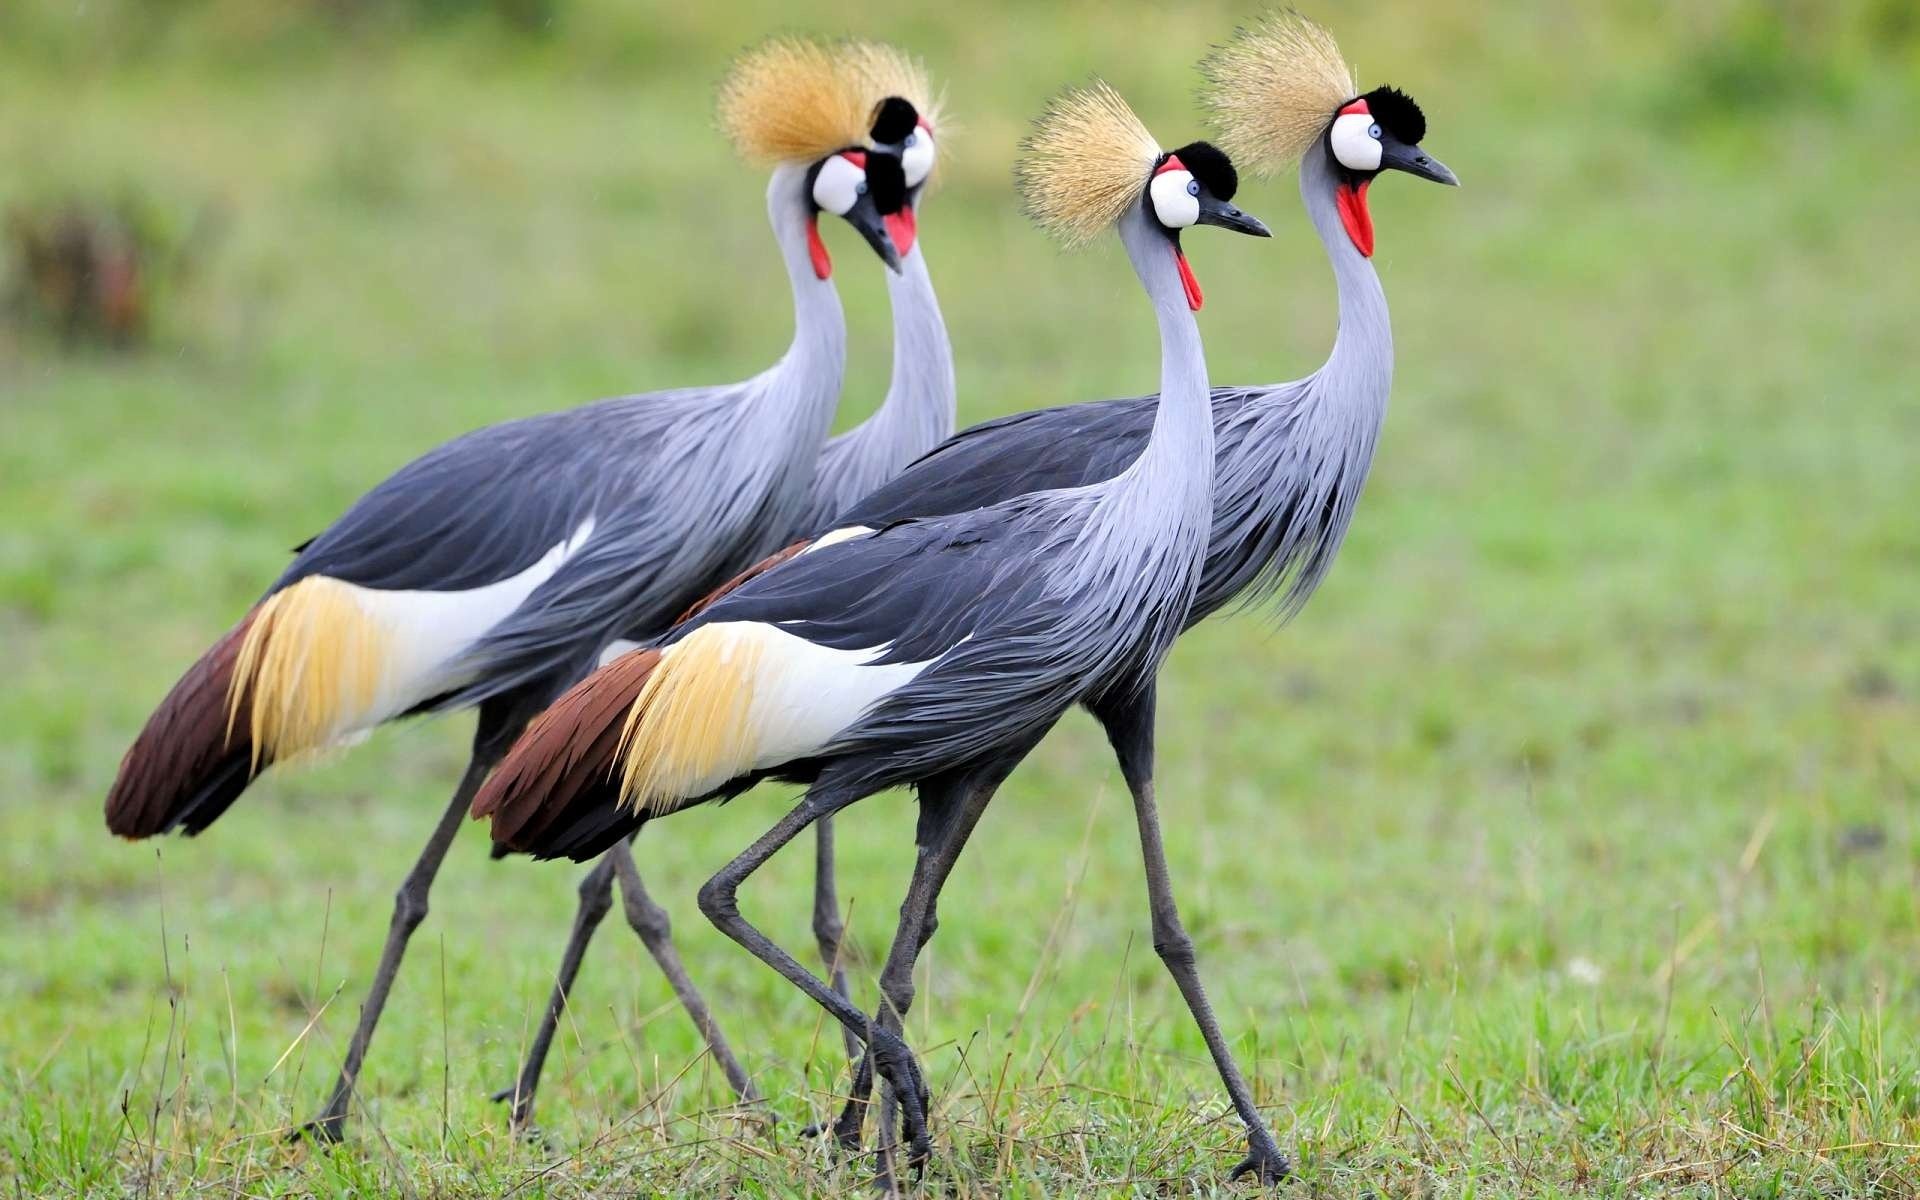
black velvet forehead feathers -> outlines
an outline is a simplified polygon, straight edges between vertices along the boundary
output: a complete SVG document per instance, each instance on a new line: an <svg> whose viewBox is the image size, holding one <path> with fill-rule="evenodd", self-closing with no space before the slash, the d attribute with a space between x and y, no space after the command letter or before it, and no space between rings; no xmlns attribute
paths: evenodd
<svg viewBox="0 0 1920 1200"><path fill-rule="evenodd" d="M1237 191L1238 181L1237 170L1227 154L1206 141L1195 141L1172 151L1170 156L1177 157L1190 173L1215 197L1223 201L1230 201Z"/></svg>
<svg viewBox="0 0 1920 1200"><path fill-rule="evenodd" d="M1426 130L1425 118L1418 104L1404 92L1394 87L1383 86L1367 93L1360 98L1367 102L1369 112L1384 131L1405 145L1417 145L1423 141Z"/></svg>
<svg viewBox="0 0 1920 1200"><path fill-rule="evenodd" d="M894 154L881 151L867 151L866 171L869 196L873 199L876 209L883 215L890 215L901 210L906 201L907 192L901 160Z"/></svg>
<svg viewBox="0 0 1920 1200"><path fill-rule="evenodd" d="M873 111L870 135L876 145L898 145L913 133L918 124L918 113L910 101L898 96L891 96L879 102Z"/></svg>

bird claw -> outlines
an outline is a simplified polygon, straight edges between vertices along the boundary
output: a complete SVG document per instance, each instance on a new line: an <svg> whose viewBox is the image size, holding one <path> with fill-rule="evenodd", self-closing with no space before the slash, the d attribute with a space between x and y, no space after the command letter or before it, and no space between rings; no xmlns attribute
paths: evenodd
<svg viewBox="0 0 1920 1200"><path fill-rule="evenodd" d="M842 1151L857 1152L860 1148L866 1113L870 1103L873 1064L870 1055L863 1054L856 1066L848 1099L831 1128L836 1143Z"/></svg>
<svg viewBox="0 0 1920 1200"><path fill-rule="evenodd" d="M520 1085L516 1084L492 1093L489 1098L492 1103L510 1103L513 1107L510 1122L513 1132L527 1142L538 1145L545 1145L545 1138L531 1121L532 1094Z"/></svg>
<svg viewBox="0 0 1920 1200"><path fill-rule="evenodd" d="M1256 1174L1260 1185L1267 1187L1276 1186L1291 1176L1291 1167L1284 1154L1272 1143L1271 1138L1254 1134L1249 1137L1249 1153L1228 1175L1228 1182L1234 1182L1247 1175Z"/></svg>
<svg viewBox="0 0 1920 1200"><path fill-rule="evenodd" d="M292 1128L285 1139L290 1143L309 1140L322 1145L337 1145L344 1141L344 1114L328 1114Z"/></svg>
<svg viewBox="0 0 1920 1200"><path fill-rule="evenodd" d="M918 1063L904 1041L886 1030L875 1028L869 1034L869 1055L873 1061L875 1072L891 1086L900 1109L901 1136L907 1147L907 1163L917 1179L922 1174L931 1155L931 1142L927 1119L931 1098Z"/></svg>

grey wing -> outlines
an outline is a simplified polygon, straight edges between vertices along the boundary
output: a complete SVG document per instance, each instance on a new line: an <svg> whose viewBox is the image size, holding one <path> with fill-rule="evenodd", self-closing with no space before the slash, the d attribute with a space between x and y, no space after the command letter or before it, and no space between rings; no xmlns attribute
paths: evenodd
<svg viewBox="0 0 1920 1200"><path fill-rule="evenodd" d="M361 497L330 527L303 545L269 592L280 590L307 576L323 575L373 589L455 591L483 586L523 571L574 532L582 499L565 469L568 441L560 413L504 423L455 438L408 464Z"/></svg>
<svg viewBox="0 0 1920 1200"><path fill-rule="evenodd" d="M1030 565L1050 536L1015 505L899 523L878 532L811 551L750 580L672 632L662 645L678 640L703 625L731 621L765 622L812 642L840 649L869 649L885 643L891 648L879 662L921 662L936 658L1022 604L1038 587L1038 575Z"/></svg>
<svg viewBox="0 0 1920 1200"><path fill-rule="evenodd" d="M669 636L676 641L701 625L729 621L762 621L813 643L851 651L887 647L874 663L933 663L837 736L827 754L856 756L855 770L873 787L909 781L933 764L950 765L991 753L1006 744L1037 735L1077 699L1089 679L1073 666L1074 612L1036 565L1047 561L1074 538L1079 523L1056 505L1046 511L1017 501L982 510L902 523L802 555L742 585Z"/></svg>
<svg viewBox="0 0 1920 1200"><path fill-rule="evenodd" d="M903 519L967 511L1039 491L1082 486L1112 478L1138 458L1152 430L1158 397L1154 396L1096 401L1017 413L969 427L927 453L903 471L807 534L813 537L833 527L866 526L875 528ZM1214 388L1212 397L1216 430L1235 419L1253 392L1246 388Z"/></svg>

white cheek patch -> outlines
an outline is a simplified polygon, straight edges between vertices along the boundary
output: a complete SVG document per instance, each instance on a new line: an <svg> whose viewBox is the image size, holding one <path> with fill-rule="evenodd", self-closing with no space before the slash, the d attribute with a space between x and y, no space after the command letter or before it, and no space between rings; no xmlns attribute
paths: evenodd
<svg viewBox="0 0 1920 1200"><path fill-rule="evenodd" d="M932 136L926 128L920 127L911 135L901 154L901 161L905 184L909 188L917 187L927 179L935 165L936 151Z"/></svg>
<svg viewBox="0 0 1920 1200"><path fill-rule="evenodd" d="M1381 142L1370 134L1374 121L1371 115L1364 113L1351 113L1338 116L1332 126L1329 137L1331 147L1335 156L1341 164L1351 170L1365 172L1377 170L1380 166L1383 154Z"/></svg>
<svg viewBox="0 0 1920 1200"><path fill-rule="evenodd" d="M865 171L840 155L834 155L823 162L816 176L812 191L814 201L822 210L837 216L845 216L856 203L865 182Z"/></svg>
<svg viewBox="0 0 1920 1200"><path fill-rule="evenodd" d="M1149 191L1155 213L1162 225L1170 229L1180 229L1193 226L1199 219L1199 199L1188 188L1195 178L1187 171L1176 169L1160 173L1151 180Z"/></svg>

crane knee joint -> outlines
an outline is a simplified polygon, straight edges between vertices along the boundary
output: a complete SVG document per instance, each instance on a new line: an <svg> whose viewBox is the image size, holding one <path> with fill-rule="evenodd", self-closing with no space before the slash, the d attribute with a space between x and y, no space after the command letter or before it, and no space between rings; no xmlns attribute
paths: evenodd
<svg viewBox="0 0 1920 1200"><path fill-rule="evenodd" d="M1156 939L1154 943L1155 952L1165 963L1192 966L1196 961L1195 945L1188 934L1181 932L1174 935Z"/></svg>
<svg viewBox="0 0 1920 1200"><path fill-rule="evenodd" d="M817 941L824 947L838 948L845 933L845 926L836 912L830 909L817 909L814 915L812 929Z"/></svg>
<svg viewBox="0 0 1920 1200"><path fill-rule="evenodd" d="M718 925L737 919L739 915L733 881L717 877L710 880L699 889L698 902L703 914Z"/></svg>
<svg viewBox="0 0 1920 1200"><path fill-rule="evenodd" d="M624 901L624 910L629 926L648 944L671 937L671 921L667 912L659 906L629 894Z"/></svg>
<svg viewBox="0 0 1920 1200"><path fill-rule="evenodd" d="M596 920L602 917L609 911L611 904L611 882L598 877L596 873L589 873L578 886L578 894L582 916L590 920Z"/></svg>

